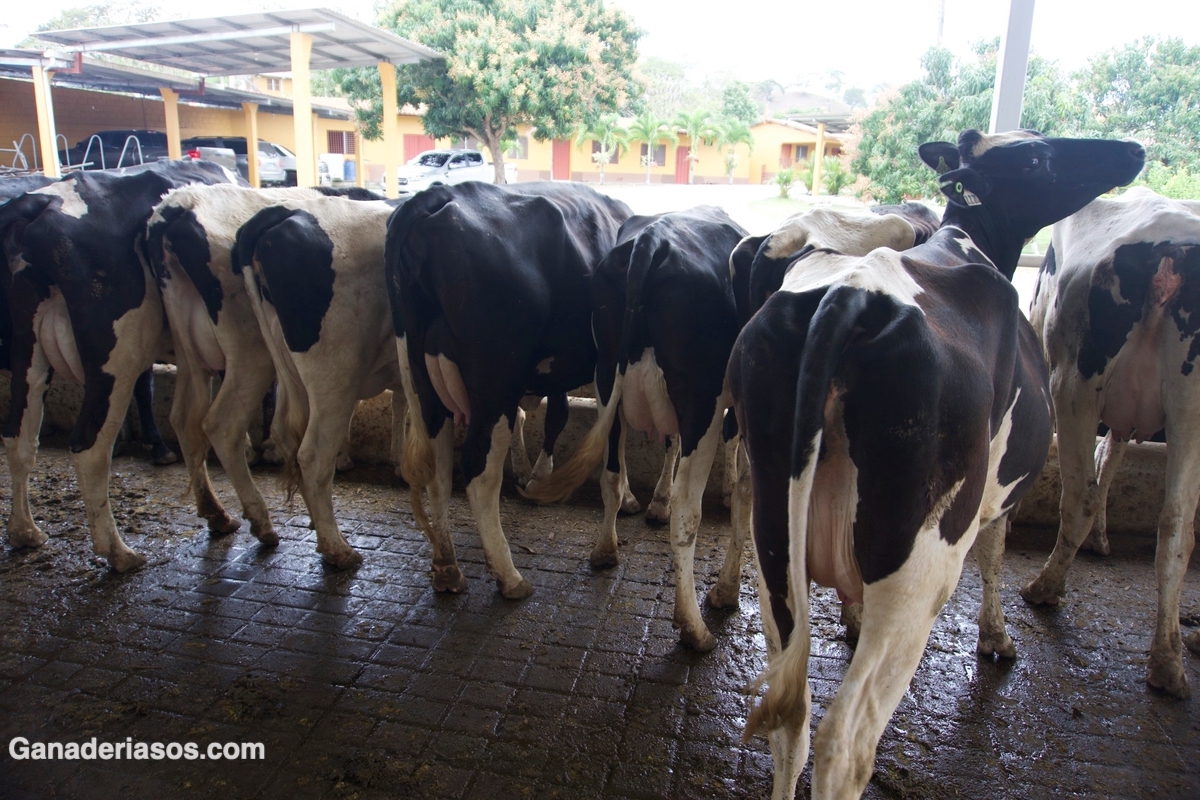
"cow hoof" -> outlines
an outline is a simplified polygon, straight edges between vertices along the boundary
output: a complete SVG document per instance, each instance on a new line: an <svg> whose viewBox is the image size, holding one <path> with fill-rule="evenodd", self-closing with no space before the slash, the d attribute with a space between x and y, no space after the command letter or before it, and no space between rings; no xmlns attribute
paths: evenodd
<svg viewBox="0 0 1200 800"><path fill-rule="evenodd" d="M713 587L707 595L707 600L710 607L717 609L724 609L737 608L739 605L739 585L735 583L732 587L725 587L719 584Z"/></svg>
<svg viewBox="0 0 1200 800"><path fill-rule="evenodd" d="M434 566L432 584L435 591L445 593L460 593L466 590L468 582L458 566L455 564L447 566Z"/></svg>
<svg viewBox="0 0 1200 800"><path fill-rule="evenodd" d="M622 500L620 508L620 512L625 515L637 515L641 510L640 504L633 495L627 495Z"/></svg>
<svg viewBox="0 0 1200 800"><path fill-rule="evenodd" d="M343 473L352 470L355 466L355 462L347 455L339 455L336 462L335 466L336 472Z"/></svg>
<svg viewBox="0 0 1200 800"><path fill-rule="evenodd" d="M981 634L977 644L977 653L981 656L990 658L994 655L1007 659L1014 659L1016 655L1015 646L1008 634L1004 631L997 634Z"/></svg>
<svg viewBox="0 0 1200 800"><path fill-rule="evenodd" d="M284 458L282 454L274 443L269 440L263 443L262 460L268 464L275 465L280 465L284 463Z"/></svg>
<svg viewBox="0 0 1200 800"><path fill-rule="evenodd" d="M863 611L863 604L859 603L850 603L844 602L841 605L840 620L845 627L846 631L846 636L849 641L857 641L861 634Z"/></svg>
<svg viewBox="0 0 1200 800"><path fill-rule="evenodd" d="M589 558L589 562L592 567L599 570L608 569L615 567L619 564L619 556L617 551L613 551L596 549L592 553Z"/></svg>
<svg viewBox="0 0 1200 800"><path fill-rule="evenodd" d="M346 550L331 554L324 554L323 557L325 563L339 570L345 570L356 567L362 563L363 559L362 555L352 548L347 548Z"/></svg>
<svg viewBox="0 0 1200 800"><path fill-rule="evenodd" d="M508 600L521 600L530 596L534 590L532 584L526 579L522 578L518 583L510 587L506 588L502 586L500 588L502 596Z"/></svg>
<svg viewBox="0 0 1200 800"><path fill-rule="evenodd" d="M646 512L646 522L665 525L669 523L670 519L670 507L668 503L655 499L651 503Z"/></svg>
<svg viewBox="0 0 1200 800"><path fill-rule="evenodd" d="M237 531L240 527L240 522L232 517L227 512L223 514L208 518L208 526L210 537L217 538L231 534Z"/></svg>
<svg viewBox="0 0 1200 800"><path fill-rule="evenodd" d="M1191 653L1197 656L1200 656L1200 631L1197 631L1183 638L1183 644Z"/></svg>
<svg viewBox="0 0 1200 800"><path fill-rule="evenodd" d="M1105 532L1094 528L1085 539L1081 546L1082 549L1088 550L1102 556L1108 556L1111 550L1109 541Z"/></svg>
<svg viewBox="0 0 1200 800"><path fill-rule="evenodd" d="M715 648L716 644L716 639L707 628L702 627L697 632L686 628L681 628L680 635L680 640L681 644L698 652L705 653L709 652Z"/></svg>
<svg viewBox="0 0 1200 800"><path fill-rule="evenodd" d="M15 528L10 526L8 529L8 540L11 547L18 548L34 548L45 544L48 539L47 535L39 528L34 524L27 528Z"/></svg>
<svg viewBox="0 0 1200 800"><path fill-rule="evenodd" d="M125 573L139 569L147 563L146 558L131 550L124 550L114 555L108 556L107 559L112 569L119 573Z"/></svg>
<svg viewBox="0 0 1200 800"><path fill-rule="evenodd" d="M1034 605L1057 606L1061 604L1065 594L1065 587L1050 587L1040 576L1020 591L1021 596L1027 603Z"/></svg>
<svg viewBox="0 0 1200 800"><path fill-rule="evenodd" d="M152 455L153 464L157 466L165 466L177 463L179 459L178 455L171 449L164 447L162 451L155 451Z"/></svg>
<svg viewBox="0 0 1200 800"><path fill-rule="evenodd" d="M1152 654L1146 680L1150 686L1180 699L1187 699L1191 693L1187 678L1182 668L1180 659L1158 660Z"/></svg>
<svg viewBox="0 0 1200 800"><path fill-rule="evenodd" d="M264 547L274 547L278 545L280 540L271 523L268 520L265 524L261 524L254 522L251 523L251 533Z"/></svg>

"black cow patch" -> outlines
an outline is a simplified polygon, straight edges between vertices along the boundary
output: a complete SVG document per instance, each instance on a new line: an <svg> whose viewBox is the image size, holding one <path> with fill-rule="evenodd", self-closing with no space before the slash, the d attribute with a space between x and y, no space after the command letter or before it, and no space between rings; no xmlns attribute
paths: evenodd
<svg viewBox="0 0 1200 800"><path fill-rule="evenodd" d="M290 351L298 353L307 352L319 341L322 323L332 301L335 276L333 268L333 241L310 212L294 209L286 218L263 232L254 251L268 295L266 299L277 308L283 335Z"/></svg>
<svg viewBox="0 0 1200 800"><path fill-rule="evenodd" d="M211 255L205 230L196 217L194 210L169 205L162 212L163 221L152 225L148 234L150 260L161 287L166 279L166 267L162 263L163 247L168 247L201 296L212 322L216 325L223 302L223 291L219 281L210 268ZM161 240L161 246L155 240Z"/></svg>
<svg viewBox="0 0 1200 800"><path fill-rule="evenodd" d="M1200 247L1194 246L1180 247L1174 258L1174 271L1183 277L1182 284L1170 307L1171 315L1180 333L1181 341L1191 337L1191 341L1186 359L1181 366L1181 373L1186 376L1192 374L1195 360L1200 354Z"/></svg>
<svg viewBox="0 0 1200 800"><path fill-rule="evenodd" d="M1089 322L1078 357L1078 367L1083 377L1089 378L1103 373L1108 363L1122 348L1134 326L1142 317L1151 279L1157 269L1159 258L1155 257L1156 244L1146 242L1118 246L1111 262L1103 262L1097 266L1088 298ZM1118 303L1113 300L1111 289L1114 281L1119 281L1119 293L1126 302Z"/></svg>

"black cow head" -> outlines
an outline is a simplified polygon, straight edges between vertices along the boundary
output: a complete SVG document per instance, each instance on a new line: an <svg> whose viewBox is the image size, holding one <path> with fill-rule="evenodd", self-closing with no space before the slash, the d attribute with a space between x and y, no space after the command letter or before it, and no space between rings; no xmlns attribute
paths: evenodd
<svg viewBox="0 0 1200 800"><path fill-rule="evenodd" d="M969 212L977 209L998 217L1008 231L1029 239L1042 228L1072 214L1103 193L1132 181L1142 169L1146 152L1134 141L1050 138L1029 129L991 135L973 129L961 132L957 146L944 142L927 142L918 148L922 160L939 174L939 183L953 210Z"/></svg>

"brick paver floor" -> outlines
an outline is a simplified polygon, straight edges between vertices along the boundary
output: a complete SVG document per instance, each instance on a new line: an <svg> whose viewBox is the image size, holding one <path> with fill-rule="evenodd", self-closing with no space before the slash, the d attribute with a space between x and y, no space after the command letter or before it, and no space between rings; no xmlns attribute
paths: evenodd
<svg viewBox="0 0 1200 800"><path fill-rule="evenodd" d="M33 489L35 515L51 538L40 550L0 552L0 797L556 798L762 797L770 794L771 759L764 738L740 742L748 702L741 691L765 659L751 565L745 567L740 611L705 613L719 644L704 656L679 648L672 626L673 578L665 532L635 517L620 521L622 565L593 573L586 560L601 512L595 495L568 507L533 508L506 490L501 512L518 566L537 588L525 602L504 602L490 579L460 490L451 509L455 540L470 586L459 596L436 595L429 585L429 547L414 526L407 497L384 470L362 470L337 482L336 508L350 542L366 557L360 569L342 574L322 567L300 503L288 510L269 470L258 473L283 539L277 550L260 550L246 531L211 540L182 497L183 467L156 469L139 457L115 460L112 498L127 539L150 563L136 574L117 576L90 553L82 506L65 451L46 448L40 458ZM1081 555L1072 573L1068 602L1059 610L1031 610L1016 593L1045 559L1053 533L1024 531L1011 538L1004 573L1003 604L1020 656L1010 664L980 661L974 654L979 583L973 560L937 625L918 672L881 742L868 797L1200 797L1200 706L1153 693L1142 682L1155 605L1152 539L1117 539L1110 559ZM263 761L169 760L15 761L8 744L17 735L36 742L263 742ZM816 717L830 701L850 656L830 593L815 594L813 681ZM701 587L712 585L728 531L728 512L708 507L696 554ZM1200 579L1194 569L1185 582L1183 616L1200 624ZM1185 654L1189 679L1200 694L1200 658ZM10 497L7 470L0 466L0 497ZM228 484L216 470L218 492L234 504Z"/></svg>

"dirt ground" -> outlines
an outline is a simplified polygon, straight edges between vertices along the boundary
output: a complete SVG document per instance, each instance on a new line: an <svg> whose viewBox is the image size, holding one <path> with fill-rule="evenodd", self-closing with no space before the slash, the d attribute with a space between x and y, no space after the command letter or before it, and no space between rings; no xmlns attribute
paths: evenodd
<svg viewBox="0 0 1200 800"><path fill-rule="evenodd" d="M501 514L518 565L537 591L516 604L501 600L483 567L482 553L461 490L451 510L455 541L470 586L462 596L438 595L429 587L430 547L415 528L406 494L387 470L361 468L338 480L335 504L349 540L366 558L354 572L338 573L322 567L301 503L288 507L270 469L256 471L281 535L279 548L262 551L246 531L212 540L183 498L183 467L154 468L141 452L114 461L112 502L127 542L150 559L136 574L116 575L91 553L79 492L65 450L44 448L33 484L34 512L51 541L36 551L0 551L0 797L219 797L759 798L770 794L771 761L765 738L740 741L749 702L742 691L765 660L752 565L745 565L740 609L705 613L719 646L706 656L680 648L672 628L673 578L665 532L634 516L620 521L621 565L595 573L586 560L600 516L598 496L586 494L569 507L533 508L506 487ZM972 559L935 628L918 673L879 744L869 798L1014 797L1200 797L1200 706L1150 691L1142 680L1156 609L1152 539L1117 539L1107 560L1082 554L1071 572L1068 600L1060 610L1029 609L1015 591L1036 573L1052 544L1052 531L1019 531L1011 537L1003 575L1004 608L1019 654L1014 663L979 660L974 652L980 583ZM16 761L8 751L15 736L43 742L263 742L264 760ZM830 593L816 592L812 675L816 719L824 713L851 656ZM728 511L707 506L697 550L698 584L703 592L714 582L729 529ZM1182 615L1190 626L1200 625L1200 578L1193 569L1185 581ZM1200 659L1184 654L1191 685L1200 693ZM217 467L217 491L232 505L236 500ZM0 497L11 497L7 467L0 467Z"/></svg>

